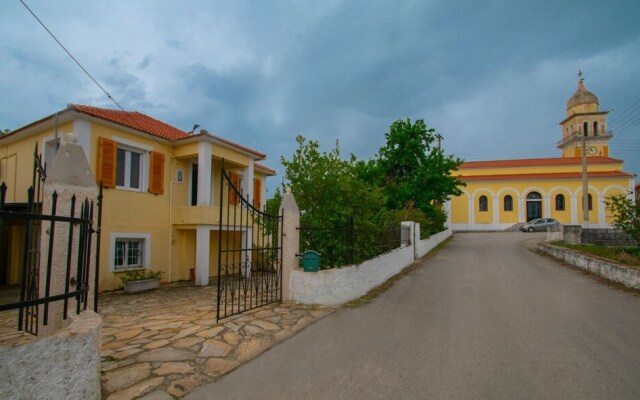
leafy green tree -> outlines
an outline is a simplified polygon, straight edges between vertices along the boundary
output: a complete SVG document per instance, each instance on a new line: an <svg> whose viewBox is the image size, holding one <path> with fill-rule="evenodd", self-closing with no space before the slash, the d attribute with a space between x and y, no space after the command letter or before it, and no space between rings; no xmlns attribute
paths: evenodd
<svg viewBox="0 0 640 400"><path fill-rule="evenodd" d="M607 209L612 212L614 219L613 224L616 228L620 229L630 235L636 240L640 242L640 202L634 204L634 202L622 193L621 195L614 195L607 198L606 203Z"/></svg>
<svg viewBox="0 0 640 400"><path fill-rule="evenodd" d="M11 130L9 129L0 129L0 136L10 133L11 133Z"/></svg>
<svg viewBox="0 0 640 400"><path fill-rule="evenodd" d="M310 226L328 226L332 224L342 224L352 216L358 226L374 219L375 214L384 207L384 197L380 190L374 189L366 182L358 178L356 167L356 158L352 155L348 160L342 159L338 141L330 152L321 152L317 140L307 140L299 134L296 139L298 147L290 160L282 157L281 162L285 168L283 188L289 185L301 212L301 223Z"/></svg>
<svg viewBox="0 0 640 400"><path fill-rule="evenodd" d="M431 223L422 229L432 232L442 230L446 217L441 205L451 197L462 194L460 188L465 184L452 174L457 170L462 160L446 154L435 144L436 140L435 129L429 128L421 118L413 124L409 118L393 122L385 136L386 142L373 160L358 163L357 168L360 178L383 189L387 199L387 208L391 210L415 207L423 211Z"/></svg>

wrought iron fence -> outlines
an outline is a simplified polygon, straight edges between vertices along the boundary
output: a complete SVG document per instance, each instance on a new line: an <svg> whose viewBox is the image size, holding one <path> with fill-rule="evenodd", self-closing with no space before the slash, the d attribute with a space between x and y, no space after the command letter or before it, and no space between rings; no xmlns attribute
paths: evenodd
<svg viewBox="0 0 640 400"><path fill-rule="evenodd" d="M308 250L313 250L320 253L320 269L329 269L358 263L400 247L404 244L403 238L409 238L408 227L402 227L401 224L395 223L390 220L383 224L365 228L357 227L354 223L353 216L343 224L330 227L302 226L298 228L300 235L300 254Z"/></svg>
<svg viewBox="0 0 640 400"><path fill-rule="evenodd" d="M19 297L4 296L5 300L0 306L0 311L18 310L18 330L23 330L34 335L38 334L38 320L41 316L43 325L47 325L49 321L49 306L55 302L63 302L63 319L67 319L69 302L75 300L75 313L87 309L90 286L89 278L92 253L92 237L100 228L94 229L94 210L97 206L99 214L101 208L102 188L96 205L93 201L77 201L75 195L71 199L68 216L60 215L58 211L58 195L54 192L51 198L51 214L42 214L42 203L37 201L37 193L32 186L28 191L27 203L6 203L7 185L3 182L0 186L0 248L7 249L9 239L19 241L22 248L20 256L19 289ZM54 265L54 254L59 232L64 232L66 243L66 263L62 265ZM51 279L54 268L64 268L65 285L61 292L54 290L51 286ZM97 278L94 288L94 296L97 300ZM16 232L25 231L21 238L16 237ZM46 274L40 274L40 267L46 268ZM47 242L47 246L40 246L44 237ZM12 226L20 228L10 232L8 228ZM45 255L41 253L40 248L48 249ZM98 249L94 249L96 260L99 256ZM5 257L1 264L9 263ZM46 229L46 235L42 235L42 229ZM8 265L0 265L0 268L8 268ZM55 229L62 225L64 229ZM93 309L97 309L96 302Z"/></svg>

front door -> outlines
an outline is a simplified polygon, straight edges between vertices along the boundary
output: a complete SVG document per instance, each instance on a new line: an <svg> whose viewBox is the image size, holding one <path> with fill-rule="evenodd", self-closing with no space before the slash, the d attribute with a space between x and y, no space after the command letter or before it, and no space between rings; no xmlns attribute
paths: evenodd
<svg viewBox="0 0 640 400"><path fill-rule="evenodd" d="M542 196L536 192L532 192L527 195L527 222L542 217Z"/></svg>

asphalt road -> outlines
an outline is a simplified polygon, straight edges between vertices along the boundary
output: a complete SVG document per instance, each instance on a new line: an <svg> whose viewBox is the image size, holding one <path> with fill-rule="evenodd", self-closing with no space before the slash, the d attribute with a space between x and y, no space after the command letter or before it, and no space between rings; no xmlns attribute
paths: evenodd
<svg viewBox="0 0 640 400"><path fill-rule="evenodd" d="M185 399L487 399L640 399L640 295L614 288L526 249L524 243L543 234L510 233L458 234L449 245L396 283L391 288L367 305L337 311L216 382L195 391Z"/></svg>

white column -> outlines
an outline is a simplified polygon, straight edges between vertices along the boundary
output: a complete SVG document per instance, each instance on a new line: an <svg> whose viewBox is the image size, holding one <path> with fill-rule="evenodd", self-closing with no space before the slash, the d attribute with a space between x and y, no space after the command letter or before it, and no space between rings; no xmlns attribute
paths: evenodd
<svg viewBox="0 0 640 400"><path fill-rule="evenodd" d="M197 205L200 206L211 206L212 171L212 147L211 143L205 142L200 142L198 145L198 182Z"/></svg>
<svg viewBox="0 0 640 400"><path fill-rule="evenodd" d="M549 195L545 195L544 198L544 217L546 218L550 218L551 216L551 204L550 197Z"/></svg>
<svg viewBox="0 0 640 400"><path fill-rule="evenodd" d="M570 197L571 217L571 224L575 225L576 223L577 225L578 217L578 209L577 196L575 195L571 195Z"/></svg>
<svg viewBox="0 0 640 400"><path fill-rule="evenodd" d="M594 207L598 206L599 224L600 226L604 226L607 224L606 221L605 217L606 205L605 206L606 197L601 195L598 195L598 200L597 204L594 204Z"/></svg>
<svg viewBox="0 0 640 400"><path fill-rule="evenodd" d="M495 224L499 223L499 197L497 196L495 196L491 199L493 199L493 224Z"/></svg>
<svg viewBox="0 0 640 400"><path fill-rule="evenodd" d="M247 198L253 204L254 193L253 192L254 167L254 160L250 158L249 165L243 171L243 177L242 188L243 196Z"/></svg>
<svg viewBox="0 0 640 400"><path fill-rule="evenodd" d="M211 227L208 225L199 225L196 229L196 262L195 271L196 275L195 284L198 286L205 286L209 284L209 273L210 235Z"/></svg>
<svg viewBox="0 0 640 400"><path fill-rule="evenodd" d="M521 224L521 222L526 222L525 219L525 213L526 207L525 200L524 196L518 196L518 220Z"/></svg>

